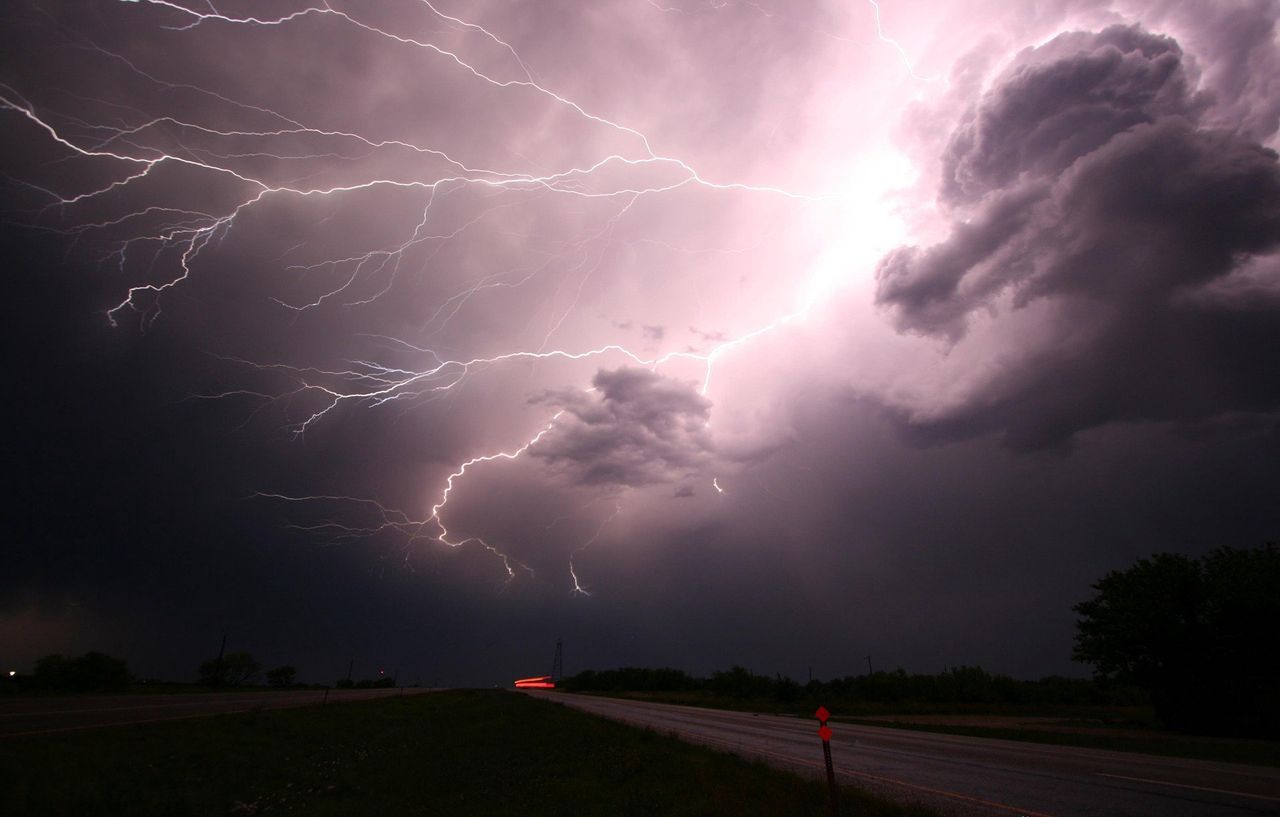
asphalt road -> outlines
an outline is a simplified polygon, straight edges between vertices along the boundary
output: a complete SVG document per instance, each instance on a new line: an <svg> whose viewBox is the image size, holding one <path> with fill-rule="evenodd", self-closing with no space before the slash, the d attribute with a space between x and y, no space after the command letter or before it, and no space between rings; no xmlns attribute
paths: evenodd
<svg viewBox="0 0 1280 817"><path fill-rule="evenodd" d="M1280 769L1186 759L833 723L832 755L840 782L857 785L896 801L921 803L948 815L1025 815L1029 817L1234 817L1280 814ZM550 692L529 693L618 721L647 727L804 773L825 775L816 722L789 717L734 712Z"/></svg>
<svg viewBox="0 0 1280 817"><path fill-rule="evenodd" d="M49 697L0 699L0 738L71 731L101 727L171 720L250 711L256 709L278 709L320 704L325 698L325 690L288 690L282 691L203 693L170 693ZM365 690L328 690L327 702L331 704L428 691L423 689L369 689Z"/></svg>

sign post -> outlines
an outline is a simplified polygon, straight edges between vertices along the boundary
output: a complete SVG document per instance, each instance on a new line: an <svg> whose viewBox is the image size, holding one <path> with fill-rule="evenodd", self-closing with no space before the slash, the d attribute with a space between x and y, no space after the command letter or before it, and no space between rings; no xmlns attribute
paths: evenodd
<svg viewBox="0 0 1280 817"><path fill-rule="evenodd" d="M838 787L836 783L830 747L831 730L827 724L830 714L826 707L820 706L814 714L820 725L818 732L822 742L827 780L829 791L829 800L833 817L838 817L839 813L838 796Z"/></svg>

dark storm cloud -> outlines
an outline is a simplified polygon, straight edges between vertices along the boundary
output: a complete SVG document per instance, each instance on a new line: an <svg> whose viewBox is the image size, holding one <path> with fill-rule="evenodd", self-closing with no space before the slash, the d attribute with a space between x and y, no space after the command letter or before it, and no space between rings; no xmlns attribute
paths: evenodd
<svg viewBox="0 0 1280 817"><path fill-rule="evenodd" d="M420 684L494 684L548 669L555 638L564 636L566 671L643 664L828 676L896 665L927 672L958 662L1026 675L1086 671L1070 663L1071 607L1100 575L1160 548L1195 552L1274 539L1279 428L1268 350L1277 346L1280 257L1244 258L1268 240L1268 138L1280 106L1273 3L1139 0L902 4L884 23L914 56L937 33L923 75L961 58L920 154L952 177L953 239L906 252L881 294L913 331L954 340L950 361L993 363L979 389L923 393L917 433L955 445L902 446L875 400L852 400L809 343L843 353L821 320L760 336L715 359L712 410L695 386L622 365L623 356L478 365L447 389L454 365L390 402L348 400L292 435L329 397L306 383L348 390L354 370L383 374L516 351L643 345L656 357L693 342L703 354L785 311L826 232L810 227L818 202L690 186L632 199L595 193L676 179L671 163L607 168L573 182L578 195L483 186L400 187L456 174L441 157L334 135L231 136L200 130L274 131L283 124L268 108L310 126L444 150L464 163L520 174L586 166L607 155L644 156L638 142L523 86L524 72L590 111L645 131L656 151L690 161L709 180L834 192L839 165L878 145L906 101L941 87L915 82L875 31L871 6L700 5L696 15L668 14L646 3L482 2L445 10L485 25L521 55L414 2L333 5L358 19L450 49L510 87L491 86L440 53L392 41L326 13L264 27L192 21L167 5L42 0L8 8L0 32L0 78L79 144L99 144L117 129L172 116L109 144L134 156L179 151L281 186L360 186L339 196L269 194L193 256L189 277L111 328L101 315L132 285L170 281L185 245L137 239L256 194L232 175L167 161L139 180L68 207L50 207L45 188L71 196L121 180L133 165L76 158L15 110L1 111L0 257L10 271L5 343L12 351L9 528L0 575L0 651L23 667L45 652L106 649L140 673L183 681L221 642L324 683L390 666ZM1009 50L1088 10L1119 5L1165 37L1132 28L1067 36L1011 59ZM1211 416L1175 435L1163 424L1107 424L1077 435L1071 457L1013 451L984 429L1033 445L1113 417ZM510 582L501 559L475 542L449 549L426 523L411 541L368 500L427 521L447 484L454 486L440 517L456 540L479 536L518 560ZM892 337L885 363L906 381L938 368L893 356L933 345ZM957 114L1004 63L1009 72L958 126ZM524 444L564 408L548 434L514 462L501 455ZM569 553L591 597L570 593ZM678 362L658 370L701 379L701 369ZM109 222L114 226L64 236L50 230ZM281 504L254 492L329 499ZM115 220L157 203L168 210Z"/></svg>
<svg viewBox="0 0 1280 817"><path fill-rule="evenodd" d="M1275 133L1280 126L1280 51L1276 47L1276 21L1280 13L1280 4L1274 0L1245 0L1245 2L1198 4L1191 8L1166 2L1156 8L1172 8L1175 13L1183 15L1187 26L1204 43L1204 75L1202 85L1211 95L1216 109L1215 118L1249 138L1261 140Z"/></svg>
<svg viewBox="0 0 1280 817"><path fill-rule="evenodd" d="M956 128L943 159L944 171L943 196L950 201L973 201L994 190L1008 187L1024 173L1039 178L1060 172L1119 133L1167 116L1191 114L1199 105L1191 93L1181 51L1173 40L1146 32L1136 27L1113 26L1095 35L1075 33L1060 36L1043 47L1025 52L1007 75Z"/></svg>
<svg viewBox="0 0 1280 817"><path fill-rule="evenodd" d="M578 483L590 485L618 485L637 486L669 481L705 464L710 458L711 440L705 429L711 405L690 383L666 377L645 369L623 367L616 370L600 370L593 379L594 390L565 390L549 393L538 400L562 406L564 411L552 430L528 450L531 455L570 472Z"/></svg>
<svg viewBox="0 0 1280 817"><path fill-rule="evenodd" d="M1239 410L1274 410L1280 402L1280 380L1257 350L1280 342L1280 314L1275 297L1233 301L1207 297L1206 286L1227 284L1252 269L1252 286L1276 293L1275 275L1258 277L1258 258L1280 248L1280 166L1275 153L1259 144L1248 131L1215 126L1225 111L1195 89L1186 59L1174 41L1137 28L1116 26L1093 35L1070 33L1021 56L956 128L943 160L942 200L954 209L951 237L929 248L901 247L882 259L877 272L877 303L893 308L899 329L961 342L980 314L988 314L1001 351L1002 368L959 404L914 425L925 437L948 437L1000 429L1017 445L1051 444L1111 420L1199 419ZM1029 329L1006 313L1041 305L1040 325Z"/></svg>

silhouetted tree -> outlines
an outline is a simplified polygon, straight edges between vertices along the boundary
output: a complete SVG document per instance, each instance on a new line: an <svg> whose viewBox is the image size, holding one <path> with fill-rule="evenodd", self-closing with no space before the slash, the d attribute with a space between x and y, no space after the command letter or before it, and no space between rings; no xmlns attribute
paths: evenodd
<svg viewBox="0 0 1280 817"><path fill-rule="evenodd" d="M291 686L295 683L296 668L290 665L284 665L267 671L266 676L266 680L270 686L280 688Z"/></svg>
<svg viewBox="0 0 1280 817"><path fill-rule="evenodd" d="M262 666L247 652L242 651L225 654L221 662L221 674L219 678L219 662L216 658L203 662L198 668L201 683L211 686L238 686L249 683L259 675Z"/></svg>
<svg viewBox="0 0 1280 817"><path fill-rule="evenodd" d="M1078 614L1074 658L1094 665L1099 678L1133 683L1149 691L1159 716L1170 726L1191 731L1231 734L1280 735L1280 656L1272 645L1280 626L1280 550L1274 543L1252 550L1221 548L1198 560L1179 554L1157 554L1123 571L1113 571L1094 584L1095 596L1073 607Z"/></svg>

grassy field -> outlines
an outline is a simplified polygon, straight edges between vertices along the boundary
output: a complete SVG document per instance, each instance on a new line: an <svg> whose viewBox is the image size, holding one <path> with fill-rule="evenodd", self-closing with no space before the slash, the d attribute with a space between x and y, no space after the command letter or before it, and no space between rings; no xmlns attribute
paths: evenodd
<svg viewBox="0 0 1280 817"><path fill-rule="evenodd" d="M283 710L0 740L0 815L250 815L268 813L316 815L566 815L827 815L825 788L821 784L649 732L615 724L547 702L501 691L454 691L377 701ZM846 815L929 815L929 811L904 810L846 788Z"/></svg>
<svg viewBox="0 0 1280 817"><path fill-rule="evenodd" d="M876 703L839 705L829 704L834 720L873 726L1111 750L1276 767L1280 765L1280 741L1190 736L1162 729L1149 707L1112 708L1081 706L1053 707L1040 706L907 704L895 706ZM808 703L723 698L703 692L643 693L609 692L600 695L730 710L810 716L814 706ZM1062 728L1053 728L959 725L945 722L947 715L991 715L995 721L1024 718L1030 721L1051 719L1061 721ZM929 714L940 716L937 723L923 722ZM894 721L894 716L909 716L910 723Z"/></svg>

